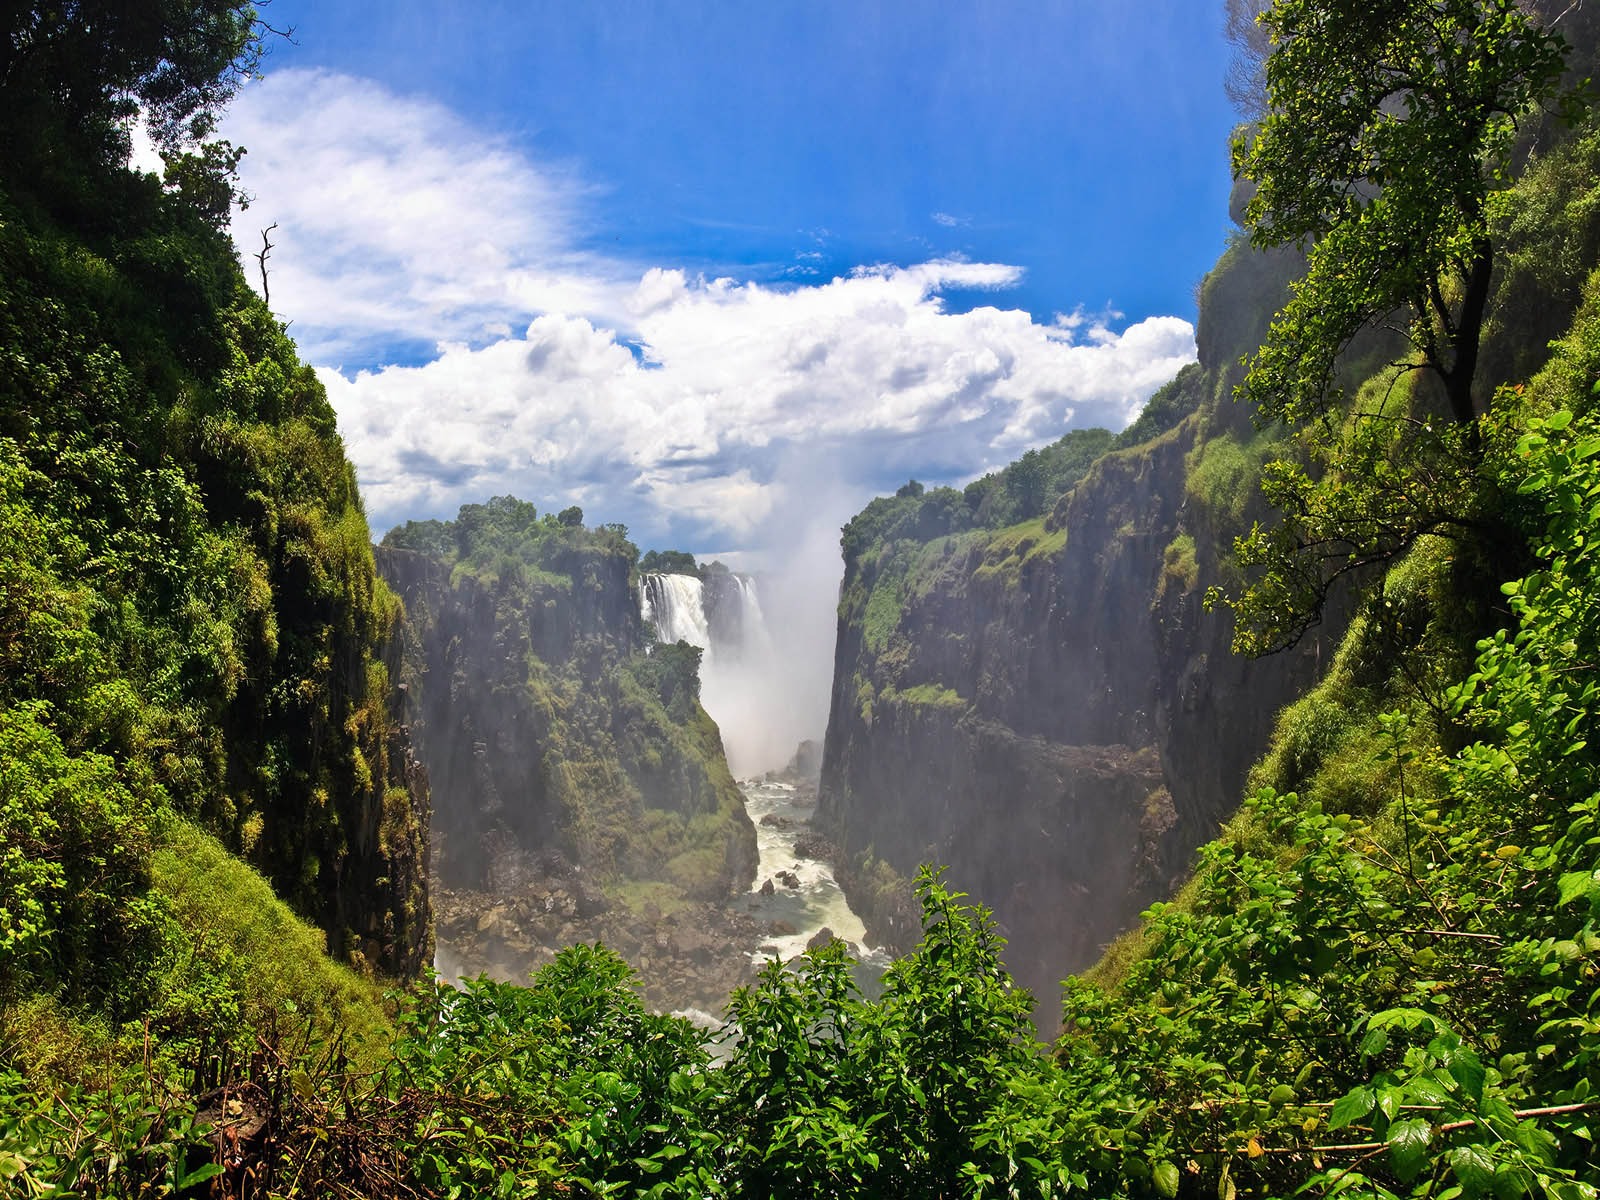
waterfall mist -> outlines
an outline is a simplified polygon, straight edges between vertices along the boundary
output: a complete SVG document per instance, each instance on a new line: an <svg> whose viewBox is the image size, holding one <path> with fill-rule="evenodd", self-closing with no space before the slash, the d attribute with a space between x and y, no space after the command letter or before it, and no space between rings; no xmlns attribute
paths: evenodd
<svg viewBox="0 0 1600 1200"><path fill-rule="evenodd" d="M705 581L686 575L647 575L641 579L641 611L664 642L683 640L702 648L702 703L719 726L730 766L737 777L747 778L787 766L801 740L820 740L826 727L831 684L838 582L842 574L836 520L826 516L810 523L796 540L779 549L737 556L741 569L733 575L709 574Z"/></svg>

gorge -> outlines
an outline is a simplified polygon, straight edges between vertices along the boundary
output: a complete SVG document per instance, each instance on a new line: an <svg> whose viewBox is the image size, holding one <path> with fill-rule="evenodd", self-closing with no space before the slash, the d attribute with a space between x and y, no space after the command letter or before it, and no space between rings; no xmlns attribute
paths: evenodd
<svg viewBox="0 0 1600 1200"><path fill-rule="evenodd" d="M1386 4L1224 0L1246 119L1233 141L1233 229L1185 319L1004 308L1023 270L969 256L1001 223L950 202L905 235L921 262L881 262L819 226L773 247L695 210L685 179L649 190L649 212L709 233L682 269L645 266L566 226L602 190L537 172L512 131L488 137L438 104L315 70L280 75L310 114L285 146L263 127L258 160L307 184L282 225L265 198L253 273L227 228L245 209L238 148L217 136L223 102L255 86L268 25L250 3L89 1L0 12L0 1195L443 1199L1041 1196L1596 1200L1600 1049L1600 145L1600 6L1545 0ZM308 264L308 205L342 220L351 249ZM294 340L270 296L322 304ZM363 46L405 30L363 11ZM449 39L402 39L419 70ZM1141 56L1169 32L1142 17ZM713 244L749 273L720 276Z"/></svg>

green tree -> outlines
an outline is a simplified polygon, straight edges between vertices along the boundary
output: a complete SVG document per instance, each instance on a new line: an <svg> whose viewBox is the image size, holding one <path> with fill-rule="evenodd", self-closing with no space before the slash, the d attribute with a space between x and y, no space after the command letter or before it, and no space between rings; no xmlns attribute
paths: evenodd
<svg viewBox="0 0 1600 1200"><path fill-rule="evenodd" d="M1234 144L1234 171L1257 188L1245 211L1252 242L1262 248L1290 245L1306 251L1307 268L1249 366L1236 395L1254 405L1259 423L1282 422L1294 429L1293 453L1268 466L1262 490L1282 516L1274 526L1255 526L1236 546L1241 565L1260 571L1234 603L1238 620L1234 647L1247 655L1269 653L1294 644L1320 618L1330 590L1342 576L1388 561L1427 534L1442 533L1493 550L1499 537L1492 489L1479 479L1480 415L1487 410L1478 364L1495 271L1495 204L1515 180L1518 122L1547 107L1576 112L1579 93L1563 84L1565 44L1514 0L1383 0L1279 0L1259 18L1272 42L1265 68L1268 115ZM1405 348L1388 376L1350 407L1337 367L1356 336L1373 329L1399 335Z"/></svg>
<svg viewBox="0 0 1600 1200"><path fill-rule="evenodd" d="M1235 143L1234 171L1258 186L1246 212L1253 242L1261 248L1290 244L1308 247L1308 270L1256 356L1241 391L1266 417L1296 422L1322 415L1338 402L1333 370L1338 356L1361 330L1398 312L1410 316L1406 332L1420 363L1439 378L1453 419L1470 424L1483 408L1472 393L1494 261L1489 215L1493 196L1509 186L1517 121L1529 111L1562 99L1563 42L1533 22L1515 0L1331 0L1279 0L1261 18L1274 46L1265 66L1269 111L1258 132Z"/></svg>
<svg viewBox="0 0 1600 1200"><path fill-rule="evenodd" d="M259 62L262 33L267 31L253 4L236 0L170 0L133 4L118 0L69 0L65 3L8 5L0 14L0 114L0 150L10 152L47 146L50 138L64 138L110 164L122 161L128 149L125 120L142 109L158 146L170 154L211 136L218 111Z"/></svg>

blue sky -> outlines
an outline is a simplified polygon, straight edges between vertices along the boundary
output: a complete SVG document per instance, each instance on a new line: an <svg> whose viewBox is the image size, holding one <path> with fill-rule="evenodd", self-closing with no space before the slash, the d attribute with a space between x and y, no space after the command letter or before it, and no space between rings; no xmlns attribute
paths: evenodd
<svg viewBox="0 0 1600 1200"><path fill-rule="evenodd" d="M1195 0L1025 3L499 3L464 5L274 1L267 11L275 24L295 26L297 44L273 43L267 67L324 66L434 98L487 130L502 133L541 160L570 165L597 189L587 246L675 265L765 279L829 277L863 263L916 261L950 254L1023 265L1028 274L1007 300L1047 321L1055 311L1113 306L1135 320L1153 314L1193 315L1192 286L1222 248L1228 180L1225 141L1234 118L1219 87L1226 59L1219 6Z"/></svg>
<svg viewBox="0 0 1600 1200"><path fill-rule="evenodd" d="M272 44L262 79L241 91L224 132L248 148L242 180L256 202L234 222L246 254L273 221L272 304L328 385L377 530L509 490L545 506L582 503L591 521L622 520L642 544L750 556L809 537L836 546L837 526L871 496L909 477L961 483L1081 424L1121 425L1193 352L1194 286L1225 244L1228 179L1220 4L1180 0L1135 3L439 3L273 0L265 14L296 41Z"/></svg>

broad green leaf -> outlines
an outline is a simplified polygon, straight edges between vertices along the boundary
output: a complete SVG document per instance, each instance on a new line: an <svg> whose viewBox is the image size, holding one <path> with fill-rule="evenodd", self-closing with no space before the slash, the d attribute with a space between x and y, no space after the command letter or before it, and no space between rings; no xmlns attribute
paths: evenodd
<svg viewBox="0 0 1600 1200"><path fill-rule="evenodd" d="M1420 1076L1408 1081L1405 1089L1408 1103L1444 1107L1454 1104L1454 1098L1444 1084L1429 1076Z"/></svg>
<svg viewBox="0 0 1600 1200"><path fill-rule="evenodd" d="M175 1187L180 1191L207 1181L220 1175L225 1171L223 1166L215 1162L202 1165L192 1172L185 1174L175 1181Z"/></svg>
<svg viewBox="0 0 1600 1200"><path fill-rule="evenodd" d="M1163 1161L1155 1164L1152 1173L1152 1181L1159 1194L1168 1200L1172 1200L1177 1194L1180 1182L1180 1173L1178 1167L1172 1161Z"/></svg>
<svg viewBox="0 0 1600 1200"><path fill-rule="evenodd" d="M1561 875L1558 881L1559 904L1566 905L1581 897L1593 900L1600 891L1600 872L1574 872Z"/></svg>
<svg viewBox="0 0 1600 1200"><path fill-rule="evenodd" d="M1467 1195L1475 1196L1491 1190L1494 1180L1494 1164L1492 1156L1484 1147L1477 1145L1465 1145L1450 1149L1447 1158L1451 1169Z"/></svg>
<svg viewBox="0 0 1600 1200"><path fill-rule="evenodd" d="M1404 1098L1404 1091L1398 1086L1378 1088L1376 1106L1379 1112L1388 1120L1393 1120L1400 1108Z"/></svg>
<svg viewBox="0 0 1600 1200"><path fill-rule="evenodd" d="M1462 1047L1452 1058L1447 1067L1450 1074L1475 1104L1481 1098L1486 1075L1485 1069L1472 1051Z"/></svg>
<svg viewBox="0 0 1600 1200"><path fill-rule="evenodd" d="M1392 1166L1403 1182L1410 1182L1421 1171L1427 1160L1432 1131L1428 1121L1412 1118L1397 1122L1390 1127L1386 1141Z"/></svg>
<svg viewBox="0 0 1600 1200"><path fill-rule="evenodd" d="M1333 1104L1328 1120L1328 1130L1333 1131L1343 1128L1365 1117L1372 1112L1376 1101L1375 1090L1365 1086L1358 1086Z"/></svg>

